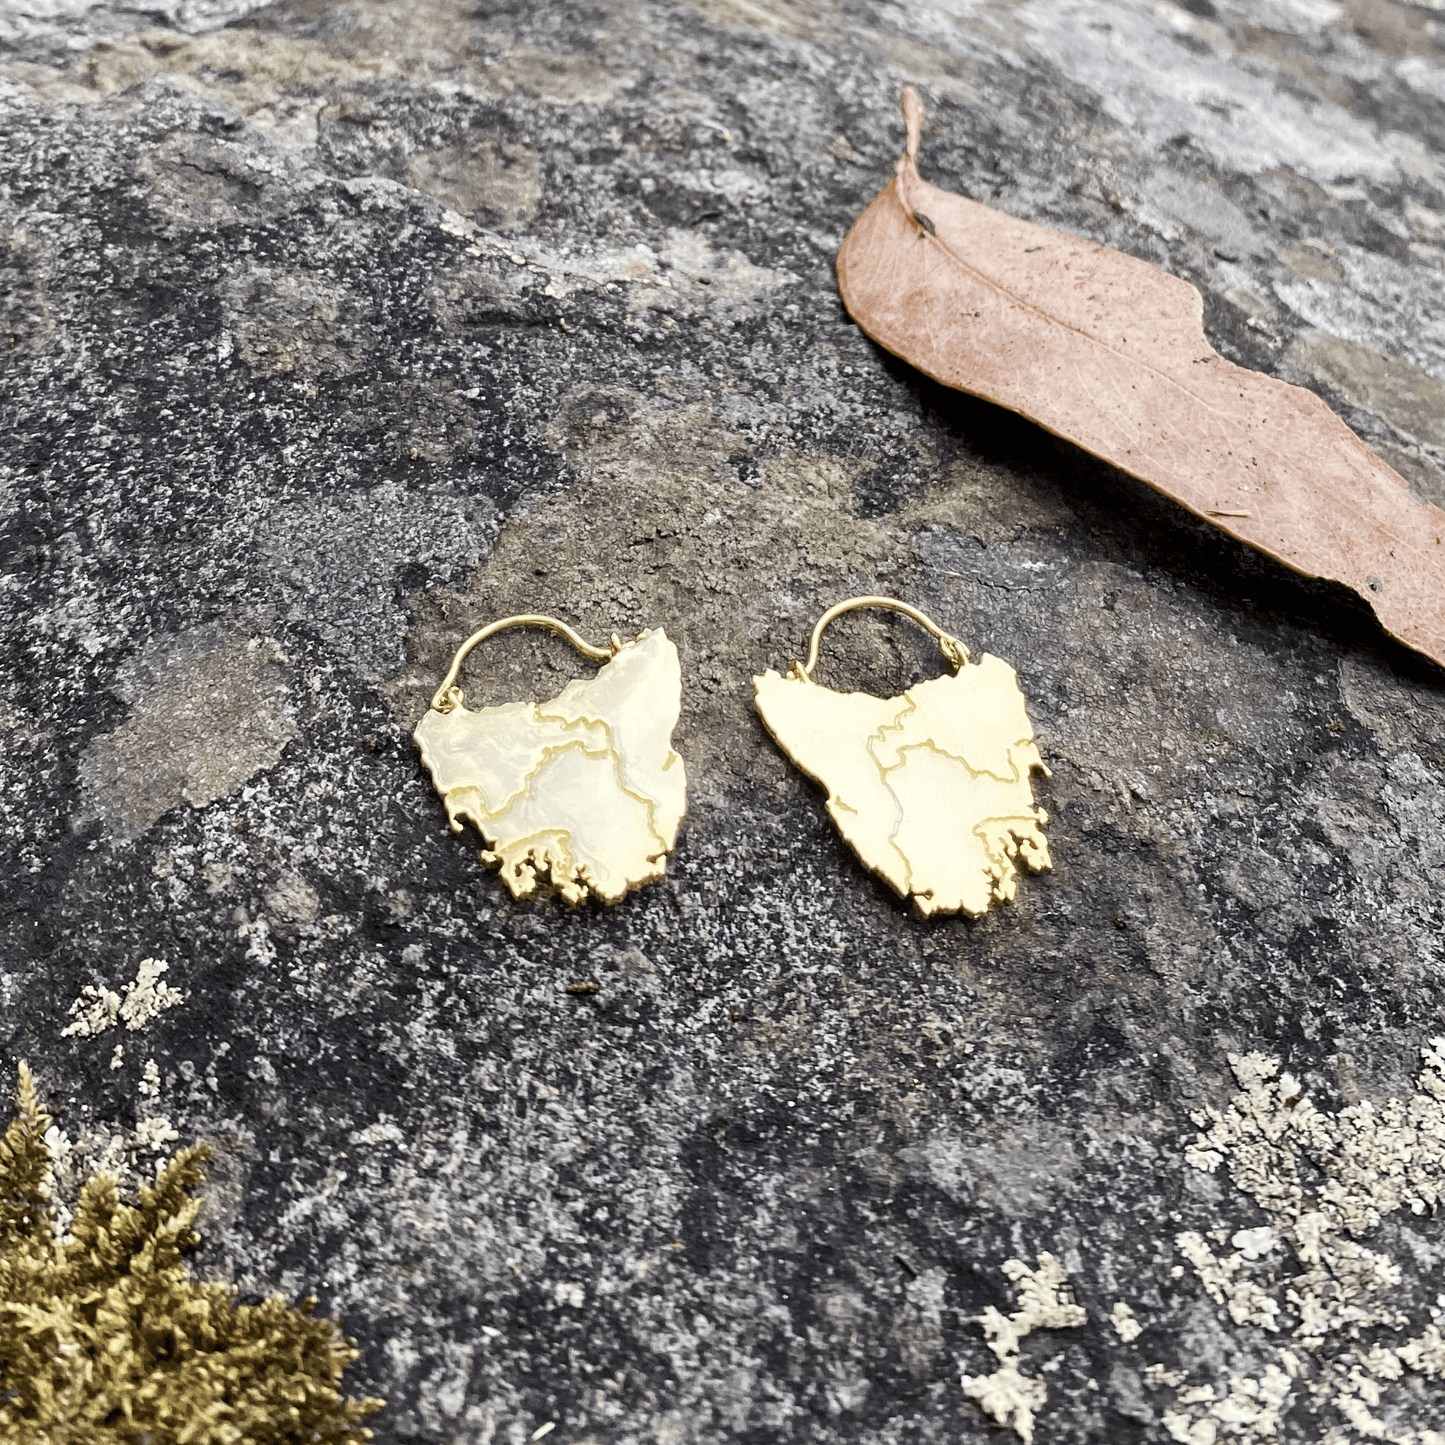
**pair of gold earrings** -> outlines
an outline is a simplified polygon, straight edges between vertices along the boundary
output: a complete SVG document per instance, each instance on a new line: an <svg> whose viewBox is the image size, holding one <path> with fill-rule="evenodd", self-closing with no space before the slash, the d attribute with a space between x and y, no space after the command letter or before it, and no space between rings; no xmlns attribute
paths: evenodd
<svg viewBox="0 0 1445 1445"><path fill-rule="evenodd" d="M867 595L839 603L818 619L805 663L754 677L755 703L764 725L790 760L827 790L827 810L860 860L924 915L962 912L973 917L1014 896L1020 867L1036 872L1052 866L1042 828L1048 815L1033 804L1031 773L1045 772L1013 668L988 653L972 663L967 648L917 609L895 599ZM471 821L487 844L481 855L518 899L549 890L575 905L591 894L604 903L619 902L629 890L662 877L686 808L685 768L670 740L681 709L681 673L677 650L660 628L594 648L566 624L541 614L525 614L490 623L463 642L414 735L456 832ZM934 637L953 672L919 683L893 699L834 691L813 680L823 631L836 617L858 608L894 609L920 623ZM560 636L601 668L593 678L573 681L552 701L468 709L457 681L464 659L484 639L511 627L540 627Z"/></svg>

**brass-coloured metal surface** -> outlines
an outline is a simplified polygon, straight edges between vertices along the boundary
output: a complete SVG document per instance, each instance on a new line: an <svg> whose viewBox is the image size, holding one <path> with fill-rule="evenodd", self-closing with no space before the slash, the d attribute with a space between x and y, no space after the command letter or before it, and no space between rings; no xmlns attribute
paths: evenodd
<svg viewBox="0 0 1445 1445"><path fill-rule="evenodd" d="M659 628L605 650L592 647L557 620L531 614L490 624L464 643L414 736L456 831L470 820L489 846L480 853L518 899L549 890L575 905L591 894L604 903L617 903L631 889L662 877L685 809L686 780L682 759L670 746L680 707L681 680L677 649ZM508 626L539 626L563 636L587 656L605 663L594 678L571 681L557 698L541 703L511 703L473 711L465 707L455 680L462 661L476 643Z"/></svg>
<svg viewBox="0 0 1445 1445"><path fill-rule="evenodd" d="M920 916L961 912L978 917L994 903L1014 898L1020 867L1036 872L1052 866L1043 828L1048 814L1033 805L1031 771L1048 772L1039 754L1014 669L989 653L970 665L964 646L913 608L889 598L866 597L831 608L815 629L807 662L783 676L772 670L754 678L756 706L767 728L791 761L828 791L827 810L861 860L913 904ZM822 629L841 612L864 606L897 609L929 628L956 674L925 681L892 698L833 691L812 681Z"/></svg>
<svg viewBox="0 0 1445 1445"><path fill-rule="evenodd" d="M824 613L815 626L811 636L807 662L800 666L795 664L796 670L809 680L817 664L822 634L828 625L838 617L848 612L861 609L875 609L896 611L911 618L922 626L935 638L946 660L956 669L967 664L970 658L969 650L957 639L948 634L922 612L895 599L873 595L852 598L833 606Z"/></svg>
<svg viewBox="0 0 1445 1445"><path fill-rule="evenodd" d="M502 631L516 627L537 627L562 637L584 656L595 662L606 663L614 656L620 645L614 636L612 648L597 648L588 643L570 627L556 619L540 614L521 614L498 620L476 631L460 645L446 675L432 700L432 708L445 714L460 703L462 694L455 684L462 665L471 650L481 642Z"/></svg>

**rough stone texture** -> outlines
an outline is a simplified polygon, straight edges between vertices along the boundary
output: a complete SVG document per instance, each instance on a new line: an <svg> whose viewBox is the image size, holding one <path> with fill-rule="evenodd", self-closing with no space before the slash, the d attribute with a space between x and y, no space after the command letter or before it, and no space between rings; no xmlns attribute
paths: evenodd
<svg viewBox="0 0 1445 1445"><path fill-rule="evenodd" d="M276 665L289 661L273 644L264 654L258 641L227 637L220 629L197 628L188 633L163 639L117 670L110 689L131 707L126 722L112 733L96 738L86 749L80 764L80 784L87 803L77 819L82 824L99 817L106 833L128 841L144 833L160 817L184 801L201 809L233 792L252 776L275 765L297 731L284 706L285 686Z"/></svg>
<svg viewBox="0 0 1445 1445"><path fill-rule="evenodd" d="M1164 1441L1172 1392L1145 1374L1157 1362L1220 1390L1277 1358L1281 1337L1230 1320L1183 1265L1175 1234L1262 1222L1228 1177L1186 1165L1190 1111L1231 1097L1230 1052L1277 1056L1323 1109L1408 1094L1423 1040L1445 1027L1445 685L1342 594L1296 579L1012 417L930 386L865 341L839 307L830 262L847 225L881 185L900 143L899 86L925 94L929 177L971 196L1156 261L1202 288L1211 338L1234 359L1315 388L1424 495L1445 503L1445 16L1398 0L942 0L917 6L796 0L172 3L15 0L0 14L0 516L4 553L2 1022L6 1062L32 1060L82 1168L103 1155L146 1171L171 1127L219 1145L202 1270L252 1291L317 1292L364 1347L353 1385L388 1396L379 1440L518 1444L550 1420L560 1442L1001 1440L959 1380L993 1368L975 1315L1015 1303L1001 1263L1054 1252L1090 1322L1024 1342L1024 1369L1048 1381L1040 1441ZM853 591L898 593L1017 667L1053 778L1038 785L1056 866L982 921L917 922L858 865L751 714L751 674L796 657L818 612ZM662 624L681 648L690 811L668 879L609 911L514 905L445 822L408 735L458 640L484 619L539 607L598 637ZM830 632L826 679L890 694L938 668L926 639L903 623L852 615ZM61 1037L82 985L119 989L149 956L186 997L136 1034ZM470 666L472 701L551 696L579 665L559 641L508 633ZM1434 1307L1445 1235L1428 1212L1391 1214L1369 1242L1401 1264L1393 1302L1417 1335ZM1445 1429L1439 1388L1414 1375L1389 1394L1392 1428ZM1276 1433L1312 1443L1341 1422L1298 1396ZM1123 1300L1145 1328L1130 1344L1109 1320ZM139 1093L145 1058L159 1062L160 1096Z"/></svg>

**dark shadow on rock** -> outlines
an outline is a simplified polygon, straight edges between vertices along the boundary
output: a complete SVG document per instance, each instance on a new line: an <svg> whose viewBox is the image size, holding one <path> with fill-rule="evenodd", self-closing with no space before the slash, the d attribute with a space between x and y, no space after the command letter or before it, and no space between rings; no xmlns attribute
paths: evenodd
<svg viewBox="0 0 1445 1445"><path fill-rule="evenodd" d="M934 381L876 344L874 351L887 374L916 397L922 420L938 429L945 461L963 455L1025 475L1033 486L1046 490L1078 516L1083 534L1069 540L1140 570L1152 584L1170 588L1186 587L1241 618L1239 626L1261 642L1282 623L1309 631L1342 651L1373 655L1403 677L1425 684L1445 685L1445 670L1388 634L1364 600L1343 584L1299 574L1197 518L1159 492L1012 411ZM859 510L871 516L890 512L906 501L906 488L895 481L870 491L867 477L860 484Z"/></svg>

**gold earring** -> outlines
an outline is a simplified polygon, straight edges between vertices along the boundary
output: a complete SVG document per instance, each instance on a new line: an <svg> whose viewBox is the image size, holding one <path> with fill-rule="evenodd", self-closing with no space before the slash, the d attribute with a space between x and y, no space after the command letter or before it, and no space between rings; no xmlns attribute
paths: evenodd
<svg viewBox="0 0 1445 1445"><path fill-rule="evenodd" d="M970 665L968 649L919 611L895 599L867 595L843 602L826 611L813 630L806 666L795 662L787 676L771 670L754 679L756 707L768 731L793 763L828 791L827 809L857 856L925 916L961 911L975 917L1016 893L1019 863L1032 872L1052 867L1042 828L1048 814L1032 805L1031 770L1049 773L1040 756L1013 668L988 653ZM931 632L955 673L925 681L888 700L858 692L842 694L813 682L821 635L834 618L858 608L890 608L911 618Z"/></svg>
<svg viewBox="0 0 1445 1445"><path fill-rule="evenodd" d="M515 898L527 898L541 887L576 905L590 893L606 904L620 901L629 889L661 878L686 808L685 765L670 743L680 710L681 679L677 650L661 629L645 631L625 643L613 635L609 648L593 648L568 626L550 617L530 614L505 618L480 629L462 644L414 735L456 833L469 820L484 837L483 864L496 867ZM592 679L574 680L551 702L506 704L474 710L466 708L456 679L464 659L476 645L501 630L520 626L545 628L603 667Z"/></svg>

